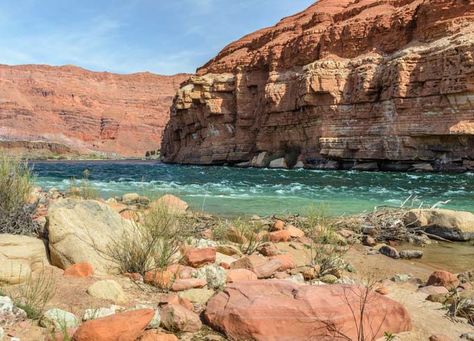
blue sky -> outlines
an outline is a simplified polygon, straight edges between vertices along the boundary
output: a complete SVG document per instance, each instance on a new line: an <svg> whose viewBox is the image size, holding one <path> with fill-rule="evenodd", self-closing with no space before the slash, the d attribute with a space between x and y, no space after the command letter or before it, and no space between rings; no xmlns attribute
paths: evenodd
<svg viewBox="0 0 474 341"><path fill-rule="evenodd" d="M283 17L291 15L308 7L315 0L14 0L2 0L0 4L0 64L42 64L59 65L72 64L98 71L107 71L125 73L148 71L164 74L171 74L181 72L192 72L214 56L228 43L258 29L275 24Z"/></svg>

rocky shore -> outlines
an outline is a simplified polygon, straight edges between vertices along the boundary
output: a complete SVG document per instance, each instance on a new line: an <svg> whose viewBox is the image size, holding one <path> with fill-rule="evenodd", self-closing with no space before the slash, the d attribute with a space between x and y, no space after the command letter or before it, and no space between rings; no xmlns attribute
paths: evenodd
<svg viewBox="0 0 474 341"><path fill-rule="evenodd" d="M343 218L330 218L320 215L226 219L190 210L186 202L169 194L155 200L133 193L107 200L84 198L86 192L73 189L65 193L54 190L46 191L36 188L29 198L36 206L34 218L38 227L36 235L0 234L0 340L220 340L474 340L474 266L456 275L444 269L434 269L409 261L423 256L423 252L399 247L403 241L419 246L439 240L465 241L474 239L474 214L437 209L382 212ZM150 244L158 254L149 262L133 262L142 249L136 242L150 242L141 226L154 226L165 243ZM32 301L33 292L42 294ZM168 228L173 234L162 233Z"/></svg>

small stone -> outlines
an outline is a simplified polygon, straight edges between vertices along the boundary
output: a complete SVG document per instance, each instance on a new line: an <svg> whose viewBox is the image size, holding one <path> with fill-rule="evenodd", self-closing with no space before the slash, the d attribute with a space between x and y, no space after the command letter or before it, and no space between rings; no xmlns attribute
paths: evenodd
<svg viewBox="0 0 474 341"><path fill-rule="evenodd" d="M278 259L272 259L268 261L267 261L253 269L253 271L257 276L260 279L268 278L275 274L283 265L283 263Z"/></svg>
<svg viewBox="0 0 474 341"><path fill-rule="evenodd" d="M198 315L191 311L179 305L170 304L161 309L162 320L162 324L164 328L170 331L189 332L197 332L201 329L202 325L201 321Z"/></svg>
<svg viewBox="0 0 474 341"><path fill-rule="evenodd" d="M192 278L188 279L176 279L171 288L171 290L177 292L177 291L181 291L188 290L194 288L202 288L206 286L208 282L204 279L198 278Z"/></svg>
<svg viewBox="0 0 474 341"><path fill-rule="evenodd" d="M449 337L445 335L441 334L435 334L437 335L432 335L429 337L429 341L451 341L453 340Z"/></svg>
<svg viewBox="0 0 474 341"><path fill-rule="evenodd" d="M362 238L362 244L368 246L372 247L376 245L377 243L375 239L372 236L368 235L364 235Z"/></svg>
<svg viewBox="0 0 474 341"><path fill-rule="evenodd" d="M427 301L431 301L432 302L444 304L445 303L447 299L447 295L445 294L430 294L426 299Z"/></svg>
<svg viewBox="0 0 474 341"><path fill-rule="evenodd" d="M91 264L87 263L78 263L73 265L72 265L65 269L64 274L64 276L72 277L85 278L90 277L92 276L94 272L93 267Z"/></svg>
<svg viewBox="0 0 474 341"><path fill-rule="evenodd" d="M268 235L268 240L275 243L282 242L286 242L290 241L291 237L291 236L290 232L286 230L284 230L280 231L270 232Z"/></svg>
<svg viewBox="0 0 474 341"><path fill-rule="evenodd" d="M271 256L275 256L280 254L281 253L279 249L272 243L265 243L258 248L258 250L262 255L270 257Z"/></svg>
<svg viewBox="0 0 474 341"><path fill-rule="evenodd" d="M256 274L249 270L245 269L232 269L227 272L227 283L233 283L237 282L246 281L257 280L258 278Z"/></svg>
<svg viewBox="0 0 474 341"><path fill-rule="evenodd" d="M305 268L302 273L303 276L306 281L310 281L315 279L317 275L316 270L315 268L311 267L305 267Z"/></svg>
<svg viewBox="0 0 474 341"><path fill-rule="evenodd" d="M407 282L413 278L411 275L407 274L396 274L390 279L394 282L398 283Z"/></svg>
<svg viewBox="0 0 474 341"><path fill-rule="evenodd" d="M102 280L93 284L87 289L87 293L92 296L98 298L112 301L118 303L122 303L127 301L126 295L121 286L116 281L112 280Z"/></svg>
<svg viewBox="0 0 474 341"><path fill-rule="evenodd" d="M186 299L194 303L202 304L206 304L209 299L215 294L214 290L211 290L203 288L204 289L192 289L180 292L178 294L180 298Z"/></svg>
<svg viewBox="0 0 474 341"><path fill-rule="evenodd" d="M417 250L403 250L399 252L401 259L419 259L423 257L423 251Z"/></svg>
<svg viewBox="0 0 474 341"><path fill-rule="evenodd" d="M162 306L168 304L176 304L181 305L191 311L194 309L193 304L188 299L184 298L181 297L175 294L168 294L168 295L160 297L159 305Z"/></svg>
<svg viewBox="0 0 474 341"><path fill-rule="evenodd" d="M272 231L280 231L285 229L285 225L286 225L284 221L278 219L276 220L275 220L272 227Z"/></svg>
<svg viewBox="0 0 474 341"><path fill-rule="evenodd" d="M289 277L286 279L288 280L295 283L304 283L305 281L303 276L300 272L299 274L296 274Z"/></svg>
<svg viewBox="0 0 474 341"><path fill-rule="evenodd" d="M449 272L445 271L434 271L430 276L428 280L426 285L428 286L432 285L437 286L443 286L448 289L456 288L459 284L459 280L458 279L455 275Z"/></svg>
<svg viewBox="0 0 474 341"><path fill-rule="evenodd" d="M215 264L213 264L197 270L195 277L205 279L209 288L213 289L217 289L225 287L227 276L226 271L221 267Z"/></svg>
<svg viewBox="0 0 474 341"><path fill-rule="evenodd" d="M422 287L417 290L419 292L424 293L428 295L436 294L440 294L445 295L449 293L449 290L442 286L424 286L426 287Z"/></svg>
<svg viewBox="0 0 474 341"><path fill-rule="evenodd" d="M76 316L69 312L60 309L51 309L46 311L43 316L40 322L40 326L47 328L53 328L56 330L62 330L68 328L74 328L78 326L79 322Z"/></svg>
<svg viewBox="0 0 474 341"><path fill-rule="evenodd" d="M285 271L296 268L296 264L292 255L290 254L283 254L281 255L274 256L269 259L274 260L276 260L275 259L281 262L281 265L278 271Z"/></svg>
<svg viewBox="0 0 474 341"><path fill-rule="evenodd" d="M383 245L379 250L380 253L388 257L396 259L400 258L400 255L398 251L394 248L390 246L386 245Z"/></svg>
<svg viewBox="0 0 474 341"><path fill-rule="evenodd" d="M150 271L145 273L144 282L150 285L163 289L168 289L172 286L175 275L170 271L166 270L160 271L162 270L158 270L156 271Z"/></svg>
<svg viewBox="0 0 474 341"><path fill-rule="evenodd" d="M384 295L384 296L389 294L390 292L388 288L384 286L380 286L374 290L376 291L374 292L380 293L378 294Z"/></svg>
<svg viewBox="0 0 474 341"><path fill-rule="evenodd" d="M114 315L116 312L115 306L111 306L110 308L86 309L83 316L82 321L86 321L101 318L112 315Z"/></svg>
<svg viewBox="0 0 474 341"><path fill-rule="evenodd" d="M178 341L178 338L173 334L169 334L160 332L157 330L146 330L141 336L138 340L139 341Z"/></svg>
<svg viewBox="0 0 474 341"><path fill-rule="evenodd" d="M202 249L195 248L191 248L185 251L184 260L187 265L197 268L205 265L214 263L216 260L216 248L200 248Z"/></svg>
<svg viewBox="0 0 474 341"><path fill-rule="evenodd" d="M330 274L327 274L320 278L320 282L321 281L325 283L332 284L337 283L335 282L339 279L335 276Z"/></svg>
<svg viewBox="0 0 474 341"><path fill-rule="evenodd" d="M288 225L290 226L287 226L286 231L288 231L290 235L291 238L303 238L305 235L304 231L292 225Z"/></svg>

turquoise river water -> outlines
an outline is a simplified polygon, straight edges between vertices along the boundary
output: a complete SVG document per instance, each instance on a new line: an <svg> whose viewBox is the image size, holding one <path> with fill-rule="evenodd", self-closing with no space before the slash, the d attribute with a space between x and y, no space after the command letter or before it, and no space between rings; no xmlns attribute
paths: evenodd
<svg viewBox="0 0 474 341"><path fill-rule="evenodd" d="M398 206L410 196L414 196L418 198L414 205L432 205L440 201L450 201L441 207L474 212L474 173L454 174L439 174L337 171L295 170L243 169L224 167L211 167L168 165L157 162L123 161L66 161L64 162L34 162L33 169L37 183L45 189L53 187L64 190L70 186L72 178L81 179L84 170L89 169L91 183L98 189L103 197L111 197L129 192L135 192L152 197L157 197L166 193L176 194L189 203L192 208L218 214L226 215L255 214L262 215L296 213L304 213L309 207L323 205L329 214L335 215L357 213L382 205Z"/></svg>

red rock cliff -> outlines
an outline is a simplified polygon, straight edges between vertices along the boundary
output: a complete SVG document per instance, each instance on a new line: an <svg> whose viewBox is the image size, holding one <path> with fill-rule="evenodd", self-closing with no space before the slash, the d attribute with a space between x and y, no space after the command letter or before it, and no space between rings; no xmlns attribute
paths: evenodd
<svg viewBox="0 0 474 341"><path fill-rule="evenodd" d="M300 13L282 20L276 26L261 30L227 46L220 54L203 67L178 92L164 138L162 152L164 162L207 164L235 164L264 166L274 159L280 158L274 165L296 164L319 168L407 169L415 163L423 169L450 169L463 170L472 166L474 157L474 0L420 0L378 1L321 0Z"/></svg>
<svg viewBox="0 0 474 341"><path fill-rule="evenodd" d="M187 79L190 75L162 76L146 73L127 75L93 72L72 66L56 67L37 65L13 66L0 66L0 147L9 148L23 148L27 153L45 149L52 153L76 153L80 154L103 153L112 156L142 157L148 151L159 149L163 131L169 117L169 108L180 84Z"/></svg>

